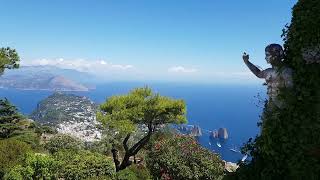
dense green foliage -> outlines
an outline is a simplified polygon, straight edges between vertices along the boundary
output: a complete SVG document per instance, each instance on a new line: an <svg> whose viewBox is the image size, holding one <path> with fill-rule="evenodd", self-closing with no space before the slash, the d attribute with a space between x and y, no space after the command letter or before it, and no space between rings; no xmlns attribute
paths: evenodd
<svg viewBox="0 0 320 180"><path fill-rule="evenodd" d="M41 148L40 145L40 143L39 134L35 133L33 129L25 129L27 130L22 130L20 131L12 137L9 139L12 139L27 143L27 144L32 145L30 146L34 149L38 149Z"/></svg>
<svg viewBox="0 0 320 180"><path fill-rule="evenodd" d="M22 176L25 179L56 179L60 178L67 179L96 179L100 178L107 179L112 179L114 176L114 166L111 159L105 156L100 154L82 150L78 151L68 150L62 150L52 155L36 153L30 153L25 156L23 161L19 164L7 170L4 179L21 179Z"/></svg>
<svg viewBox="0 0 320 180"><path fill-rule="evenodd" d="M147 170L144 166L138 165L133 165L123 170L118 172L116 176L116 179L119 180L151 180L152 178L148 169Z"/></svg>
<svg viewBox="0 0 320 180"><path fill-rule="evenodd" d="M18 165L11 169L4 177L4 179L17 180L22 179L21 177L23 177L23 179L34 180L51 179L57 179L58 175L59 163L52 158L51 156L44 154L37 154L31 153L26 156L24 160L23 165Z"/></svg>
<svg viewBox="0 0 320 180"><path fill-rule="evenodd" d="M104 136L101 140L92 142L86 144L85 149L90 150L92 152L94 152L107 155L111 155L112 143L115 143L114 137L113 137L109 135L104 135ZM119 144L118 142L117 144Z"/></svg>
<svg viewBox="0 0 320 180"><path fill-rule="evenodd" d="M71 136L62 134L58 134L53 137L45 144L45 148L51 153L54 153L64 149L71 150L75 150L73 151L79 150L84 147L83 143L79 140Z"/></svg>
<svg viewBox="0 0 320 180"><path fill-rule="evenodd" d="M245 150L249 150L253 158L252 162L241 167L238 172L236 177L240 179L275 179L279 178L284 179L320 179L320 68L319 49L316 48L320 46L320 1L316 0L299 0L293 9L292 20L290 25L284 30L285 50L286 56L283 65L287 66L292 68L294 72L293 77L294 86L292 90L282 89L279 96L286 104L284 108L271 108L267 103L262 116L261 135L254 140L246 145ZM304 54L311 51L314 57L308 57Z"/></svg>
<svg viewBox="0 0 320 180"><path fill-rule="evenodd" d="M0 138L7 138L13 135L14 131L20 129L20 127L18 123L23 119L22 115L19 113L18 112L17 108L13 105L6 99L0 99Z"/></svg>
<svg viewBox="0 0 320 180"><path fill-rule="evenodd" d="M185 123L186 121L186 111L185 102L182 100L176 100L153 93L151 89L147 87L143 88L139 88L132 90L128 95L113 96L107 99L107 101L100 106L101 112L97 112L97 118L105 125L111 128L114 128L118 130L120 135L125 135L122 144L125 152L120 165L118 150L114 144L112 151L115 165L117 171L122 170L131 165L130 157L135 156L148 142L152 134L162 125L170 123L176 124ZM131 143L134 145L129 146L128 141L132 138L132 134L137 130L138 126L142 129L145 128L145 132L142 138L136 142Z"/></svg>
<svg viewBox="0 0 320 180"><path fill-rule="evenodd" d="M77 151L68 150L64 150L58 152L53 155L56 160L60 165L59 176L71 180L82 179L102 177L107 177L112 178L115 172L115 169L111 157L107 157L101 154L83 150Z"/></svg>
<svg viewBox="0 0 320 180"><path fill-rule="evenodd" d="M222 179L224 172L224 166L219 156L202 147L197 142L194 138L186 136L174 135L163 137L161 136L153 143L148 155L147 162L148 167L153 176L158 179L178 179L184 180L188 179L192 180L213 179Z"/></svg>
<svg viewBox="0 0 320 180"><path fill-rule="evenodd" d="M17 108L13 105L6 99L0 99L0 139L5 139L9 138L17 140L28 143L33 147L31 148L35 148L39 147L39 140L40 130L42 133L42 126L35 127L32 122L24 117L18 112Z"/></svg>
<svg viewBox="0 0 320 180"><path fill-rule="evenodd" d="M15 49L12 49L8 47L6 48L0 48L0 77L3 74L5 69L14 69L19 67L19 63L20 59Z"/></svg>
<svg viewBox="0 0 320 180"><path fill-rule="evenodd" d="M186 119L185 115L186 113L185 102L182 100L174 100L168 97L161 96L158 94L154 94L150 88L146 87L147 88L137 88L133 90L127 95L113 96L107 99L105 103L101 104L100 108L103 113L98 113L98 117L100 121L109 126L117 128L120 132L133 132L135 129L137 124L152 125L153 127L164 124L169 123L178 123L176 124L186 123Z"/></svg>
<svg viewBox="0 0 320 180"><path fill-rule="evenodd" d="M15 140L9 139L5 139L7 140L0 140L0 179L9 169L10 168L22 162L22 159L26 153L31 152L31 147L27 144L26 143Z"/></svg>

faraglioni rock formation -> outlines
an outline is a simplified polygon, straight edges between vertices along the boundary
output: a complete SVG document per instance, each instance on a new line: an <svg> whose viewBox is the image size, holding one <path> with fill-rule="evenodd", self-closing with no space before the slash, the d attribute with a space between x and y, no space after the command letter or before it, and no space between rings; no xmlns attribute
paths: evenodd
<svg viewBox="0 0 320 180"><path fill-rule="evenodd" d="M229 135L228 137L228 132L226 128L219 128L217 131L216 129L210 132L209 135L210 138L217 138L224 139L228 139Z"/></svg>
<svg viewBox="0 0 320 180"><path fill-rule="evenodd" d="M211 137L209 138L218 138L218 131L216 130L212 130L214 131L211 131L209 136Z"/></svg>
<svg viewBox="0 0 320 180"><path fill-rule="evenodd" d="M192 136L202 136L202 131L200 127L201 126L195 126L191 129L190 134Z"/></svg>
<svg viewBox="0 0 320 180"><path fill-rule="evenodd" d="M222 139L228 139L228 133L226 128L219 128L218 133L218 137Z"/></svg>

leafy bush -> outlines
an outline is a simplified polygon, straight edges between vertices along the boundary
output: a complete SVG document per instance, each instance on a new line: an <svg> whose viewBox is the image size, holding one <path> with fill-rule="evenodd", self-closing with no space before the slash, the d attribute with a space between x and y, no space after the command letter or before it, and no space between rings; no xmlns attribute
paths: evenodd
<svg viewBox="0 0 320 180"><path fill-rule="evenodd" d="M60 166L59 166L58 162L53 159L50 155L42 154L33 154L29 153L31 154L27 154L24 160L23 165L18 165L13 168L5 175L4 179L20 179L20 177L23 177L23 179L37 180L48 179L57 179L58 177L58 170Z"/></svg>
<svg viewBox="0 0 320 180"><path fill-rule="evenodd" d="M33 172L32 169L27 169L21 166L21 165L17 165L15 166L8 172L7 172L3 178L5 180L22 180L23 178L28 179L32 179L31 177Z"/></svg>
<svg viewBox="0 0 320 180"><path fill-rule="evenodd" d="M23 131L22 131L18 134L10 138L11 139L17 140L23 142L28 143L26 144L32 145L30 146L34 149L37 149L39 146L39 142L40 140L38 134L35 133L31 130L25 130Z"/></svg>
<svg viewBox="0 0 320 180"><path fill-rule="evenodd" d="M127 168L121 171L117 172L117 178L115 179L120 180L139 180L139 178L138 178L136 173L131 170L130 168Z"/></svg>
<svg viewBox="0 0 320 180"><path fill-rule="evenodd" d="M58 152L58 151L63 149L74 150L78 150L82 149L84 145L83 144L81 141L75 138L68 135L60 134L58 134L51 138L49 142L45 144L45 148L51 153L53 153Z"/></svg>
<svg viewBox="0 0 320 180"><path fill-rule="evenodd" d="M132 165L130 166L124 170L117 172L116 180L150 180L152 179L150 173L148 169L141 165Z"/></svg>
<svg viewBox="0 0 320 180"><path fill-rule="evenodd" d="M23 142L15 140L9 139L5 140L0 140L0 180L5 173L10 168L22 162L22 159L26 153L31 152L31 147L27 144Z"/></svg>
<svg viewBox="0 0 320 180"><path fill-rule="evenodd" d="M155 142L148 155L147 162L148 167L153 176L157 178L182 179L190 179L194 180L199 179L221 179L223 175L224 166L219 156L202 147L193 138L184 136L175 136L168 138L161 138L156 141Z"/></svg>
<svg viewBox="0 0 320 180"><path fill-rule="evenodd" d="M115 142L114 141L111 136L105 136L99 141L95 141L91 143L87 143L86 145L86 149L92 151L90 152L94 152L107 155L111 155L112 144L111 143Z"/></svg>
<svg viewBox="0 0 320 180"><path fill-rule="evenodd" d="M54 158L61 164L61 168L59 171L59 176L65 179L80 179L97 178L102 176L111 178L114 174L115 170L112 159L105 156L97 153L93 153L89 151L83 150L78 151L78 152L70 150L63 150L54 154Z"/></svg>
<svg viewBox="0 0 320 180"><path fill-rule="evenodd" d="M116 177L117 180L150 180L152 179L150 173L148 169L141 165L132 165L127 168L121 171L117 172Z"/></svg>

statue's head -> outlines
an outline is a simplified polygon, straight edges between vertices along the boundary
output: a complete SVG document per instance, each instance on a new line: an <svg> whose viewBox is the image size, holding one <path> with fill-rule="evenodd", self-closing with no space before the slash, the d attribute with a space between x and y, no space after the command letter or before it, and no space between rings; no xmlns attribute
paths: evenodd
<svg viewBox="0 0 320 180"><path fill-rule="evenodd" d="M284 54L283 50L281 45L277 44L272 44L268 45L265 49L266 58L265 56L265 58L268 64L269 62L272 65L276 65L280 64L283 58Z"/></svg>

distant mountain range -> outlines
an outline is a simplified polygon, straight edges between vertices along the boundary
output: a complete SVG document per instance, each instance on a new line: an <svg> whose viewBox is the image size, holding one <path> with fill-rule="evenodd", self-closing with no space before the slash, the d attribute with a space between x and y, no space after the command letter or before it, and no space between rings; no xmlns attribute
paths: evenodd
<svg viewBox="0 0 320 180"><path fill-rule="evenodd" d="M4 75L0 77L0 88L9 88L29 90L42 90L65 91L87 91L95 88L95 82L97 81L95 77L87 73L79 72L75 70L61 69L56 67L48 66L24 66L16 70L6 71Z"/></svg>

